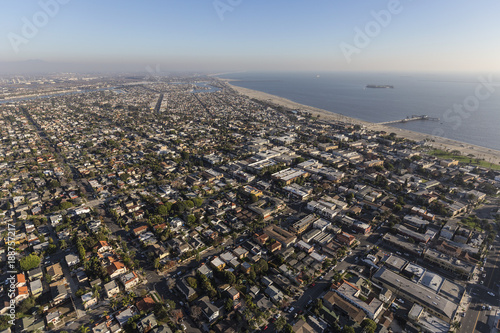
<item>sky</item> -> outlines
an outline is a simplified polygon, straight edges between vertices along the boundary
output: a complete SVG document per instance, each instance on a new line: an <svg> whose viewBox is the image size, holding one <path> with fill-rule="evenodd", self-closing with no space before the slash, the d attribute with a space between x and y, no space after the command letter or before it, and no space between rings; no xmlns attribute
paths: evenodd
<svg viewBox="0 0 500 333"><path fill-rule="evenodd" d="M246 70L407 71L500 72L499 18L500 4L497 0L474 1L464 0L431 1L393 0L386 1L370 0L343 1L333 0L151 0L142 1L120 0L24 0L20 1L0 0L0 69L16 68L12 62L41 61L39 65L47 63L88 70L107 70L142 71L149 68L165 71L186 70L217 72Z"/></svg>

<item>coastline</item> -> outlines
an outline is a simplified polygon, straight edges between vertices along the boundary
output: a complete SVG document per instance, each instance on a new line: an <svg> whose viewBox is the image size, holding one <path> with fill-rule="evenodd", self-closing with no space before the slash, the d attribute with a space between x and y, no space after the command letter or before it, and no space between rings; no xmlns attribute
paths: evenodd
<svg viewBox="0 0 500 333"><path fill-rule="evenodd" d="M388 133L395 132L397 136L406 138L414 141L433 140L429 143L433 148L452 151L455 150L460 151L462 156L474 155L474 158L478 158L492 163L500 165L500 151L493 149L432 135L398 128L387 125L382 125L365 121L355 118L349 117L331 112L326 110L313 107L294 102L288 99L266 93L259 91L241 87L231 84L231 81L238 81L232 79L216 78L224 82L237 92L248 97L269 102L293 109L300 109L311 113L316 116L319 115L322 120L336 121L340 120L344 122L365 126L367 129L375 131L384 131Z"/></svg>

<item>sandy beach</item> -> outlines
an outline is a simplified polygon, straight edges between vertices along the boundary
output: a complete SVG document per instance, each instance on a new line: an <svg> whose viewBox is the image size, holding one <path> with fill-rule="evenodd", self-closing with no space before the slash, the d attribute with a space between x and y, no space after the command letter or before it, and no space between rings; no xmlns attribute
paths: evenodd
<svg viewBox="0 0 500 333"><path fill-rule="evenodd" d="M394 132L398 136L417 141L421 141L425 139L434 141L428 143L435 148L452 151L455 150L460 151L462 155L467 156L470 154L477 158L496 164L500 164L500 151L467 143L462 142L418 132L396 128L386 125L382 125L364 121L359 119L347 117L343 115L336 114L332 112L297 103L287 99L277 96L258 91L236 86L231 84L229 79L220 79L240 94L253 98L269 102L293 109L301 110L309 112L315 116L320 114L320 119L327 120L343 121L349 123L362 125L371 130L378 131L384 131L388 133Z"/></svg>

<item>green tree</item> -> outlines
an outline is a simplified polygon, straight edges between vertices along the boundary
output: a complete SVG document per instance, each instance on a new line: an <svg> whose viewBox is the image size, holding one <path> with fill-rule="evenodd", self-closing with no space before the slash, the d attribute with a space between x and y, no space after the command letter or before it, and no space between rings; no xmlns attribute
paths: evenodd
<svg viewBox="0 0 500 333"><path fill-rule="evenodd" d="M232 311L234 304L233 300L231 299L227 299L225 303L225 308L226 312L228 312Z"/></svg>
<svg viewBox="0 0 500 333"><path fill-rule="evenodd" d="M197 281L196 279L192 277L188 277L186 280L186 281L190 287L192 287L194 289L198 288L197 287Z"/></svg>
<svg viewBox="0 0 500 333"><path fill-rule="evenodd" d="M8 329L11 325L9 323L10 318L4 315L5 316L0 316L0 331L2 331Z"/></svg>
<svg viewBox="0 0 500 333"><path fill-rule="evenodd" d="M68 248L67 247L67 244L65 240L63 239L62 238L59 242L59 248L64 249Z"/></svg>
<svg viewBox="0 0 500 333"><path fill-rule="evenodd" d="M82 324L79 329L78 332L81 333L88 333L90 330L90 328L85 326Z"/></svg>
<svg viewBox="0 0 500 333"><path fill-rule="evenodd" d="M190 225L194 224L196 222L196 218L195 215L191 214L187 216L187 224Z"/></svg>
<svg viewBox="0 0 500 333"><path fill-rule="evenodd" d="M281 316L276 320L275 325L277 330L280 331L282 330L287 323L285 318L283 317L285 316Z"/></svg>
<svg viewBox="0 0 500 333"><path fill-rule="evenodd" d="M35 254L31 254L25 257L20 260L20 264L21 270L26 271L28 271L39 266L40 262L40 258Z"/></svg>
<svg viewBox="0 0 500 333"><path fill-rule="evenodd" d="M355 331L353 327L347 325L342 329L342 333L355 333Z"/></svg>
<svg viewBox="0 0 500 333"><path fill-rule="evenodd" d="M163 204L159 206L158 205L157 212L157 213L163 216L164 216L168 215L169 212L171 207L169 207L164 204Z"/></svg>
<svg viewBox="0 0 500 333"><path fill-rule="evenodd" d="M369 333L374 333L377 327L377 324L372 320L368 318L365 318L361 323L361 327L362 327L364 332Z"/></svg>
<svg viewBox="0 0 500 333"><path fill-rule="evenodd" d="M287 323L284 327L283 330L284 333L294 333L293 328L293 326L292 325Z"/></svg>
<svg viewBox="0 0 500 333"><path fill-rule="evenodd" d="M35 302L34 298L30 296L30 297L27 298L23 300L17 308L17 310L21 313L25 314L35 306Z"/></svg>
<svg viewBox="0 0 500 333"><path fill-rule="evenodd" d="M160 260L159 258L155 258L154 261L154 268L157 269L160 267Z"/></svg>
<svg viewBox="0 0 500 333"><path fill-rule="evenodd" d="M195 206L197 207L201 207L203 203L203 199L199 198L195 198L192 200Z"/></svg>

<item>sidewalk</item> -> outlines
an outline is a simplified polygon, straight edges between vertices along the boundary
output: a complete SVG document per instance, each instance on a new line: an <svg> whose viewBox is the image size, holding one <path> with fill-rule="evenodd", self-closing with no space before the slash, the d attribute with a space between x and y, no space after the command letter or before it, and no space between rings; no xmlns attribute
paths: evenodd
<svg viewBox="0 0 500 333"><path fill-rule="evenodd" d="M490 316L489 320L488 321L489 326L492 327L491 332L492 333L496 333L500 331L497 329L497 325L500 319L500 310L493 310L495 311L495 315Z"/></svg>

